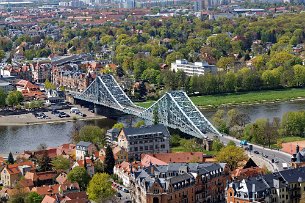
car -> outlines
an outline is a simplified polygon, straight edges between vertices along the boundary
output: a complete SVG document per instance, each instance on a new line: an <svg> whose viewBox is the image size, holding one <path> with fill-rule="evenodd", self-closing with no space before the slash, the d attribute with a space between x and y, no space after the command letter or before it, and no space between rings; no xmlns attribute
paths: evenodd
<svg viewBox="0 0 305 203"><path fill-rule="evenodd" d="M86 117L87 115L83 113L80 112L79 115L83 117Z"/></svg>
<svg viewBox="0 0 305 203"><path fill-rule="evenodd" d="M129 190L125 188L124 187L122 191L126 193L129 193Z"/></svg>
<svg viewBox="0 0 305 203"><path fill-rule="evenodd" d="M244 149L248 151L249 151L249 147L245 147Z"/></svg>
<svg viewBox="0 0 305 203"><path fill-rule="evenodd" d="M262 155L266 158L268 158L268 155Z"/></svg>
<svg viewBox="0 0 305 203"><path fill-rule="evenodd" d="M117 197L122 197L121 193L118 192L117 195Z"/></svg>
<svg viewBox="0 0 305 203"><path fill-rule="evenodd" d="M280 160L276 159L275 158L274 163L279 163L279 161Z"/></svg>
<svg viewBox="0 0 305 203"><path fill-rule="evenodd" d="M91 113L95 113L94 109L91 109L90 111Z"/></svg>
<svg viewBox="0 0 305 203"><path fill-rule="evenodd" d="M254 152L255 154L259 154L259 152L255 150Z"/></svg>
<svg viewBox="0 0 305 203"><path fill-rule="evenodd" d="M50 113L55 115L61 113L57 110L51 110L53 111Z"/></svg>

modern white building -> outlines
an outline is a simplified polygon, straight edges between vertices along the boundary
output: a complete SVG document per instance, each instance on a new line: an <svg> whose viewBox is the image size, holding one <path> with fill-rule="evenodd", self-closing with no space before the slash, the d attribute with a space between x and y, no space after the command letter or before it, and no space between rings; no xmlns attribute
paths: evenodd
<svg viewBox="0 0 305 203"><path fill-rule="evenodd" d="M172 63L171 64L171 71L175 71L176 72L180 70L186 73L186 75L190 76L199 75L203 75L207 73L211 73L214 74L217 72L217 68L215 65L211 65L204 61L203 62L199 62L191 63L184 59L180 60L176 60L176 62Z"/></svg>

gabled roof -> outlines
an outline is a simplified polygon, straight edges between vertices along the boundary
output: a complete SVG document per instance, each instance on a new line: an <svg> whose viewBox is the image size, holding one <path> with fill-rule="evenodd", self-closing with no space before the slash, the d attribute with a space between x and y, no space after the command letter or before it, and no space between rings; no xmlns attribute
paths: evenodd
<svg viewBox="0 0 305 203"><path fill-rule="evenodd" d="M81 141L75 145L80 146L88 147L93 143L90 142Z"/></svg>

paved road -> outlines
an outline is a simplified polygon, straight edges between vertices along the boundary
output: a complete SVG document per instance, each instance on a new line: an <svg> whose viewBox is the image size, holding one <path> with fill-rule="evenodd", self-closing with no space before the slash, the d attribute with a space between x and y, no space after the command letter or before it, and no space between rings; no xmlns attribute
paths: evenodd
<svg viewBox="0 0 305 203"><path fill-rule="evenodd" d="M283 163L287 163L289 166L289 164L291 161L291 155L287 153L277 150L273 150L256 145L252 144L253 145L253 149L251 153L255 152L253 151L258 151L259 153L258 157L266 161L268 161L272 164L273 164L275 170L283 170L282 162ZM219 137L220 141L224 143L226 145L229 141L233 141L238 147L240 144L240 140L237 139L230 136L224 135ZM271 163L272 158L273 159L276 159L280 162L276 163ZM263 154L269 156L266 158L261 155Z"/></svg>

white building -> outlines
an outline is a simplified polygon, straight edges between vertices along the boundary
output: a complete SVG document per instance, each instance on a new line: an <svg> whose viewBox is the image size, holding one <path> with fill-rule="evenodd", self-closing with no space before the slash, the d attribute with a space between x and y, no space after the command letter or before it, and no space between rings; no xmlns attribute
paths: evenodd
<svg viewBox="0 0 305 203"><path fill-rule="evenodd" d="M199 62L191 63L184 59L180 60L176 60L176 62L172 63L171 64L171 70L176 72L180 70L186 73L186 75L190 76L199 75L203 75L206 73L210 73L214 74L217 72L217 68L215 65L211 65L204 61L205 62Z"/></svg>
<svg viewBox="0 0 305 203"><path fill-rule="evenodd" d="M76 144L76 160L82 160L86 158L84 157L90 157L96 150L95 146L91 142L87 142L81 141L80 142Z"/></svg>

